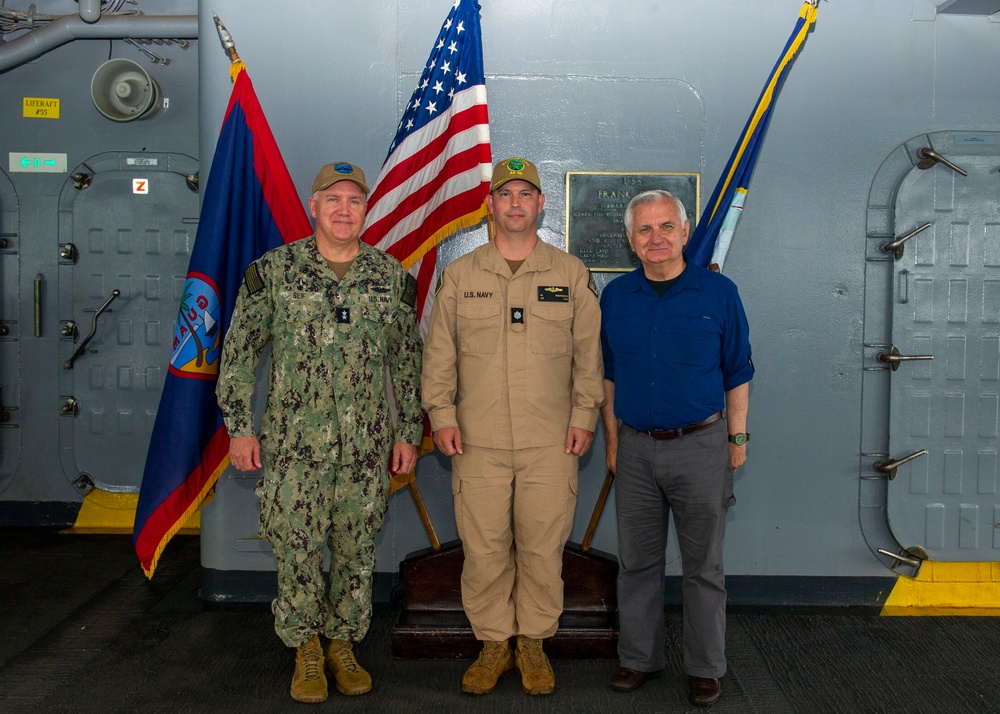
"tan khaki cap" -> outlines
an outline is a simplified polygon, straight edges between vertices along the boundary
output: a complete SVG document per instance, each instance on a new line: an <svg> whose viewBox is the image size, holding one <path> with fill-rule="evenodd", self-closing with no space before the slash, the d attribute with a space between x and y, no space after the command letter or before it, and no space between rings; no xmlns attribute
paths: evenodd
<svg viewBox="0 0 1000 714"><path fill-rule="evenodd" d="M366 195L370 192L366 181L364 172L358 167L346 162L337 162L325 165L321 168L312 185L312 193L323 190L337 182L344 180L351 181L360 187Z"/></svg>
<svg viewBox="0 0 1000 714"><path fill-rule="evenodd" d="M490 191L494 191L511 180L522 180L532 184L541 192L540 180L537 170L534 164L527 160L517 157L513 157L496 164L492 178Z"/></svg>

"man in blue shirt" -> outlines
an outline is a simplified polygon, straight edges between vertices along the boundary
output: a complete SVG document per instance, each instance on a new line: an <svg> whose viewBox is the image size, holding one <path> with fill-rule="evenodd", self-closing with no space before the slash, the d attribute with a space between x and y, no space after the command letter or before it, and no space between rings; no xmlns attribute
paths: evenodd
<svg viewBox="0 0 1000 714"><path fill-rule="evenodd" d="M618 585L620 632L618 648L620 666L609 684L618 691L630 691L663 672L665 633L663 599L666 538L669 513L673 512L682 560L684 612L684 667L689 679L689 699L694 706L712 706L722 693L719 678L725 674L725 587L723 567L723 542L727 510L733 503L733 472L745 462L749 383L753 375L748 323L735 285L727 277L685 262L683 251L689 237L690 225L683 204L667 191L648 191L633 197L624 214L628 241L642 267L609 283L601 298L606 404L602 410L608 467L616 473L616 504L620 566Z"/></svg>

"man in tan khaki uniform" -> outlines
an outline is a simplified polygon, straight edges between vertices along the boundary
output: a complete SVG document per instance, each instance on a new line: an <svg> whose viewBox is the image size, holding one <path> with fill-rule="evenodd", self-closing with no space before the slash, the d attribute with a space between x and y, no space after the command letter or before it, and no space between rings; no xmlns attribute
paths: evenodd
<svg viewBox="0 0 1000 714"><path fill-rule="evenodd" d="M536 223L545 201L535 165L514 157L495 166L487 205L496 223L496 239L453 262L444 270L432 313L422 371L422 405L429 415L437 448L452 459L455 516L465 555L462 583L463 607L484 650L463 677L462 692L484 694L493 690L500 676L517 665L526 694L552 694L556 679L540 642L555 633L563 605L562 552L572 526L577 494L578 458L588 451L604 397L598 297L588 270L579 259L539 240ZM511 651L509 638L517 636L517 653Z"/></svg>

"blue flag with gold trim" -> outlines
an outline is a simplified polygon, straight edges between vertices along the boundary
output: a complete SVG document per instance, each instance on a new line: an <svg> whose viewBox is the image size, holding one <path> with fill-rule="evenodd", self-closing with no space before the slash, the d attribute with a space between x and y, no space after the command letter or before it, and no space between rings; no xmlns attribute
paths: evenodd
<svg viewBox="0 0 1000 714"><path fill-rule="evenodd" d="M815 22L818 0L807 0L801 8L799 17L779 59L774 66L716 187L691 237L686 250L686 261L705 267L722 270L735 228L741 214L755 165L767 130L775 100L790 69L792 61L802 46L809 31Z"/></svg>

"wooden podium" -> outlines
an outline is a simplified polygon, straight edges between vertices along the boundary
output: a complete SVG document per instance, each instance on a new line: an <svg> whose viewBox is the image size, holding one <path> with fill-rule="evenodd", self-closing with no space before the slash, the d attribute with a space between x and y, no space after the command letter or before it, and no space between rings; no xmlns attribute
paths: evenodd
<svg viewBox="0 0 1000 714"><path fill-rule="evenodd" d="M462 609L460 580L464 557L460 540L443 544L438 550L430 548L412 553L400 564L403 598L401 613L391 635L391 653L393 657L413 659L475 659L481 648ZM587 659L616 659L618 634L616 584L618 569L617 559L601 551L583 550L580 545L568 543L563 556L564 606L557 633L545 643L545 651L554 658Z"/></svg>

